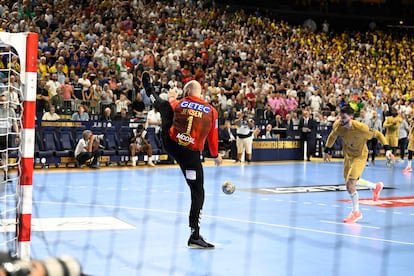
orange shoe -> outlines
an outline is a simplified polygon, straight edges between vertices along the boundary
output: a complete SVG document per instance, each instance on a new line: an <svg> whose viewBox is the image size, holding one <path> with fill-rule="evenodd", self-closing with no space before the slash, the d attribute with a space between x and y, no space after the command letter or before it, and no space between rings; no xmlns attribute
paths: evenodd
<svg viewBox="0 0 414 276"><path fill-rule="evenodd" d="M403 171L403 173L407 173L412 172L412 168L409 166L407 166Z"/></svg>
<svg viewBox="0 0 414 276"><path fill-rule="evenodd" d="M343 220L344 223L354 223L363 218L362 213L363 212L358 211L356 212L351 212L348 217Z"/></svg>
<svg viewBox="0 0 414 276"><path fill-rule="evenodd" d="M383 184L382 182L378 182L377 184L376 182L376 187L373 191L372 199L373 201L377 201L379 198L379 197L384 185Z"/></svg>

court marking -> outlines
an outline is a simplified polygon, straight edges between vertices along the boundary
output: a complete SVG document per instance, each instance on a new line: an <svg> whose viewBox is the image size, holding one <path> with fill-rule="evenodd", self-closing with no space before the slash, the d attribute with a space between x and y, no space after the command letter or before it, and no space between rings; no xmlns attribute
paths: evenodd
<svg viewBox="0 0 414 276"><path fill-rule="evenodd" d="M386 239L364 236L354 235L352 234L340 233L329 231L310 228L293 226L256 221L218 216L207 215L203 214L203 218L219 219L220 220L236 222L247 224L253 224L272 227L275 228L288 229L301 231L313 233L324 234L334 236L339 236L359 239L373 241L377 241L387 243L414 246L414 242L401 241L397 240ZM73 206L97 207L106 208L115 208L128 210L132 210L139 211L137 210L145 211L161 213L170 214L179 214L183 215L188 216L188 212L183 212L167 210L147 208L133 207L110 205L97 204L75 203L65 202L64 205ZM45 201L34 201L33 203L39 204L62 205L62 203L53 202Z"/></svg>
<svg viewBox="0 0 414 276"><path fill-rule="evenodd" d="M347 226L358 226L360 228L364 228L377 229L381 229L380 227L374 226L363 225L354 223L347 223L334 221L324 220L320 220L321 223L333 224Z"/></svg>
<svg viewBox="0 0 414 276"><path fill-rule="evenodd" d="M31 223L31 231L39 232L48 231L74 231L97 230L132 230L136 229L136 227L128 223L117 218L108 216L109 217L70 217L48 218L32 218ZM14 232L16 225L16 220L12 219L5 219L1 220L1 224L5 226L5 230L0 231L1 232Z"/></svg>

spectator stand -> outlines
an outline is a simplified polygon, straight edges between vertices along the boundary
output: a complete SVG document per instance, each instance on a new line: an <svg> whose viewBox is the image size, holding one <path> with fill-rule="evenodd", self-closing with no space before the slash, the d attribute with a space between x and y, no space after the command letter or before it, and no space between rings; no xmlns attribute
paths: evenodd
<svg viewBox="0 0 414 276"><path fill-rule="evenodd" d="M132 131L139 124L135 122L112 122L88 121L42 121L36 133L36 152L34 162L35 167L47 168L50 166L58 167L62 166L66 167L73 166L77 166L77 162L74 156L74 149L77 143L82 136L82 132L86 129L90 129L95 135L104 135L101 144L101 157L100 164L108 166L115 165L127 165L130 160L129 143ZM172 162L172 160L163 148L161 143L153 128L147 128L148 139L153 149L154 162L167 164ZM139 160L145 162L149 159L145 154L139 153Z"/></svg>

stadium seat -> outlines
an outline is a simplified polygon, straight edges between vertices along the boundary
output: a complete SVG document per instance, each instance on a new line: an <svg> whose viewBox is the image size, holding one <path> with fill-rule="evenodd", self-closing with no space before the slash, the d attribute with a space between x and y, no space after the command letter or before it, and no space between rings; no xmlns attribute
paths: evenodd
<svg viewBox="0 0 414 276"><path fill-rule="evenodd" d="M85 129L86 131L86 126L82 125L77 127L76 126L75 133L75 143L76 145L78 141L82 138L82 134Z"/></svg>
<svg viewBox="0 0 414 276"><path fill-rule="evenodd" d="M120 148L120 146L118 138L116 134L116 129L113 127L109 128L107 128L105 133L103 141L102 141L105 148L102 152L102 155L108 156L112 156L117 155L118 151Z"/></svg>
<svg viewBox="0 0 414 276"><path fill-rule="evenodd" d="M64 156L73 157L75 145L72 129L68 127L62 127L56 133L58 134L59 146L59 151L57 152L57 156Z"/></svg>
<svg viewBox="0 0 414 276"><path fill-rule="evenodd" d="M52 150L46 150L45 148L41 131L36 131L35 134L35 151L34 155L35 159L35 164L41 164L43 168L48 167L49 163L50 163L54 156L54 151Z"/></svg>
<svg viewBox="0 0 414 276"><path fill-rule="evenodd" d="M146 129L147 131L147 136L148 140L152 147L152 152L154 155L158 155L161 154L161 150L160 145L157 140L157 136L155 132L155 128L152 128L150 127Z"/></svg>
<svg viewBox="0 0 414 276"><path fill-rule="evenodd" d="M59 149L58 144L58 139L57 139L54 127L47 127L43 129L42 138L43 142L44 150L48 151L52 151L55 154L58 149Z"/></svg>
<svg viewBox="0 0 414 276"><path fill-rule="evenodd" d="M123 150L127 150L129 156L129 148L131 136L131 131L130 127L126 126L121 126L120 130L119 131L119 136L120 148Z"/></svg>

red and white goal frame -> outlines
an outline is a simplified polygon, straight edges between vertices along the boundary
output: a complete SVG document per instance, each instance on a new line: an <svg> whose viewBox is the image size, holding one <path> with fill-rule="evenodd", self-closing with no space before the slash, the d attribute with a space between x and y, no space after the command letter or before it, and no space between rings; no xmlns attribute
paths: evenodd
<svg viewBox="0 0 414 276"><path fill-rule="evenodd" d="M38 34L30 32L28 33L14 33L0 32L0 43L12 47L16 50L19 60L22 95L21 110L22 108L21 126L20 135L21 133L20 157L20 161L18 166L19 174L16 193L18 198L16 209L16 252L19 257L23 259L30 259L31 216L32 218L32 191L35 141L36 87L37 89L37 62L38 40Z"/></svg>

